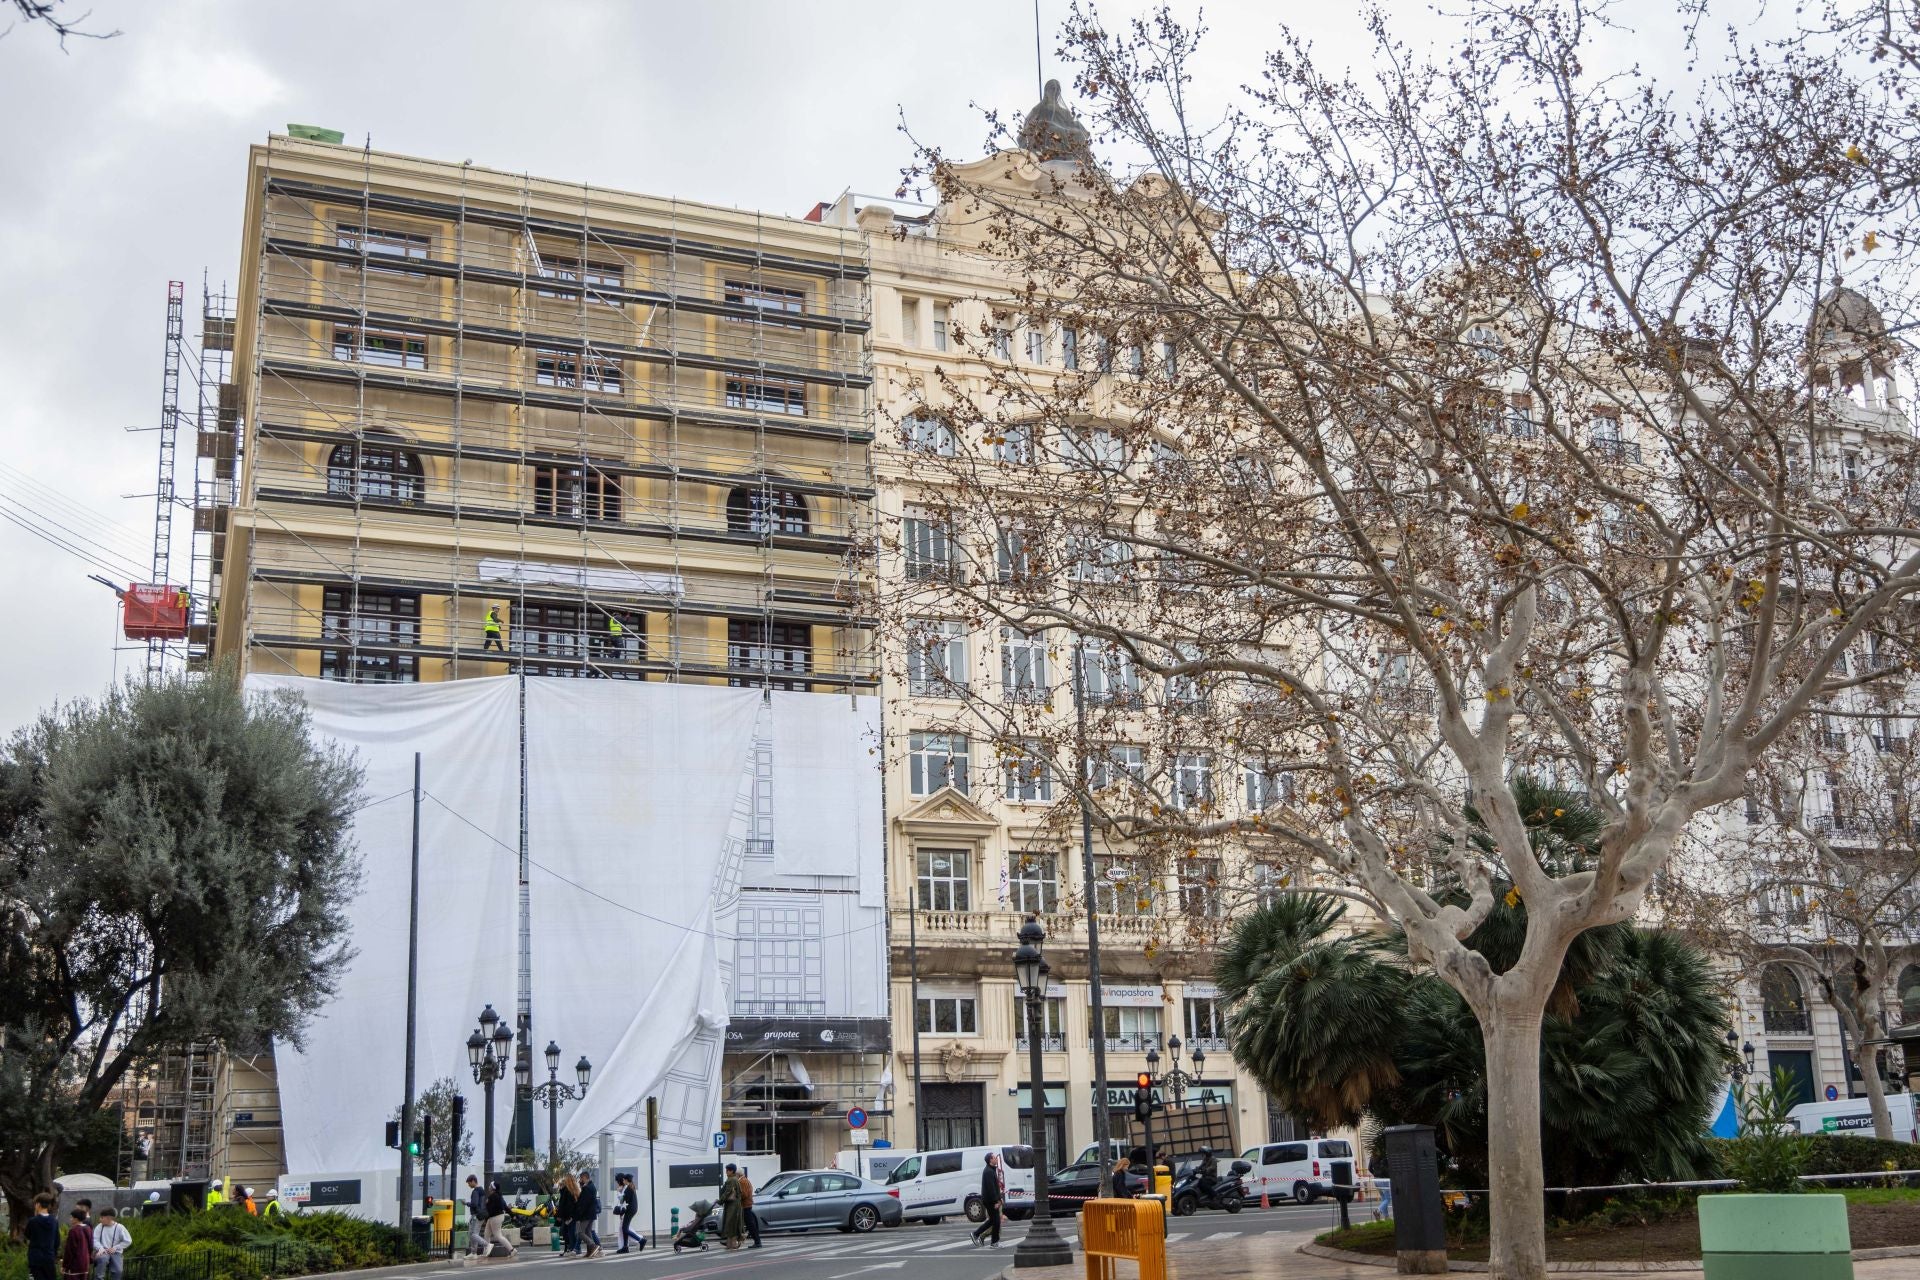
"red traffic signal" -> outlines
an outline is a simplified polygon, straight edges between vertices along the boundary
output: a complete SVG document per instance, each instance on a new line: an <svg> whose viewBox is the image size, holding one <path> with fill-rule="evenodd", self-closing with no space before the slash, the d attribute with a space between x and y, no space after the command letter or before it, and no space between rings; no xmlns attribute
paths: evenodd
<svg viewBox="0 0 1920 1280"><path fill-rule="evenodd" d="M1143 1090L1150 1090L1152 1086L1152 1077L1150 1072L1142 1071L1136 1074L1136 1088Z"/></svg>

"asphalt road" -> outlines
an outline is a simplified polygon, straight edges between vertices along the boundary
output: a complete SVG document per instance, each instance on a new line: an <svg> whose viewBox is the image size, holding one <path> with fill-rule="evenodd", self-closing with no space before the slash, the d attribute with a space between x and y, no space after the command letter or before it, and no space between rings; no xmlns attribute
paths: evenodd
<svg viewBox="0 0 1920 1280"><path fill-rule="evenodd" d="M702 1253L649 1249L623 1256L609 1252L595 1259L560 1259L549 1253L524 1249L518 1259L468 1269L487 1278L523 1276L536 1272L545 1280L557 1269L590 1270L596 1280L636 1280L647 1274L682 1276L728 1275L751 1280L890 1280L888 1273L898 1273L901 1280L986 1280L1011 1263L1014 1248L1028 1224L1007 1222L999 1249L972 1247L969 1237L973 1224L950 1218L939 1225L908 1224L859 1236L826 1230L765 1236L764 1248L728 1252L715 1243ZM1177 1255L1182 1241L1277 1233L1317 1232L1338 1224L1338 1205L1324 1203L1311 1206L1280 1205L1270 1210L1248 1209L1235 1216L1212 1211L1172 1220L1168 1237L1170 1252ZM1075 1220L1055 1223L1069 1243L1078 1242ZM1354 1220L1364 1220L1371 1212L1364 1206L1354 1206Z"/></svg>

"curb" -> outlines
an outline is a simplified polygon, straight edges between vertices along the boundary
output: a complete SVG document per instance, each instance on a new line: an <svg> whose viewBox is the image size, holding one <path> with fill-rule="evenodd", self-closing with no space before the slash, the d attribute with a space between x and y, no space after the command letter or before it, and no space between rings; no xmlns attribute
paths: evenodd
<svg viewBox="0 0 1920 1280"><path fill-rule="evenodd" d="M1616 1261L1572 1261L1548 1262L1546 1268L1549 1273L1581 1274L1625 1274L1668 1271L1703 1272L1703 1261L1696 1259L1648 1262ZM1390 1255L1370 1254L1338 1249L1309 1242L1299 1247L1299 1252L1326 1259L1387 1269L1395 1267L1397 1261ZM1920 1244L1857 1250L1851 1254L1855 1262L1920 1256ZM1448 1261L1448 1272L1487 1273L1491 1267L1487 1262ZM1015 1280L1009 1273L1007 1280Z"/></svg>

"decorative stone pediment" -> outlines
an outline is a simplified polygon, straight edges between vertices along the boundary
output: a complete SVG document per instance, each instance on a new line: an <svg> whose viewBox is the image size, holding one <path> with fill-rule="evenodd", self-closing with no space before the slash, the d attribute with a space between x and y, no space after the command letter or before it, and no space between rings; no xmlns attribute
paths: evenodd
<svg viewBox="0 0 1920 1280"><path fill-rule="evenodd" d="M964 794L948 785L925 798L896 817L894 821L899 830L909 835L968 840L979 840L998 828L999 823Z"/></svg>

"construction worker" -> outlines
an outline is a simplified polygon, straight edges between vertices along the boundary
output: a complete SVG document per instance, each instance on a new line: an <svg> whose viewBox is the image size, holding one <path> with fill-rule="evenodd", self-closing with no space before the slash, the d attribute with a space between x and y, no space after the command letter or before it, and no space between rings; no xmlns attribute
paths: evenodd
<svg viewBox="0 0 1920 1280"><path fill-rule="evenodd" d="M205 1198L205 1208L211 1210L217 1207L226 1200L221 1188L221 1183L211 1183Z"/></svg>
<svg viewBox="0 0 1920 1280"><path fill-rule="evenodd" d="M609 612L607 616L608 653L615 658L624 656L624 628L617 614Z"/></svg>
<svg viewBox="0 0 1920 1280"><path fill-rule="evenodd" d="M498 605L490 605L485 619L483 652L493 650L504 652L502 623Z"/></svg>
<svg viewBox="0 0 1920 1280"><path fill-rule="evenodd" d="M241 1199L244 1210L250 1215L258 1216L258 1210L250 1188L242 1186L241 1191Z"/></svg>

